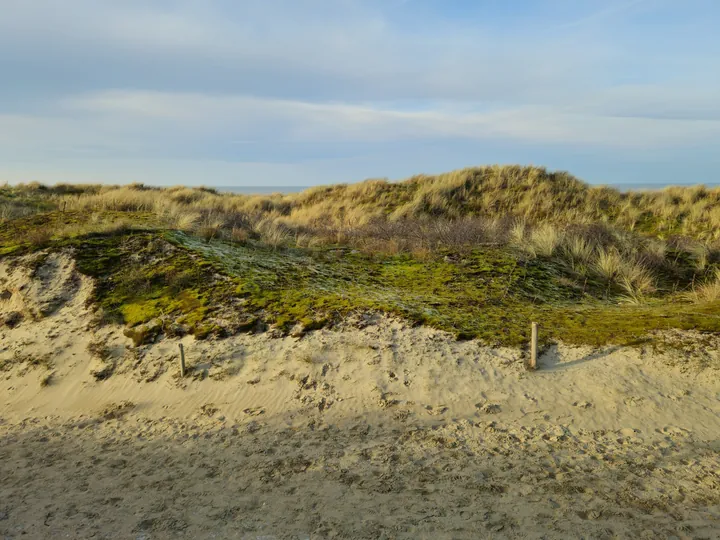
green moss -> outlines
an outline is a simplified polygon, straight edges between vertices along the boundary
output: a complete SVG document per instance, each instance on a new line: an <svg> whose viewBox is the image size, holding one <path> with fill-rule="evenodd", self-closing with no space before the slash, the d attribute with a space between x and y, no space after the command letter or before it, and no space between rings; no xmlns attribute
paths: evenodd
<svg viewBox="0 0 720 540"><path fill-rule="evenodd" d="M196 338L201 340L213 335L220 337L227 335L225 329L221 326L216 324L208 323L197 324L193 329L193 332Z"/></svg>
<svg viewBox="0 0 720 540"><path fill-rule="evenodd" d="M131 338L135 347L150 343L161 333L161 325L142 325L124 329L124 336Z"/></svg>
<svg viewBox="0 0 720 540"><path fill-rule="evenodd" d="M574 275L557 261L539 259L525 260L507 249L484 248L462 256L446 253L423 261L407 255L372 256L341 250L271 250L256 246L233 246L219 242L207 244L182 235L173 235L174 240L222 266L223 271L240 280L235 293L245 298L244 309L286 331L299 323L308 329L320 327L342 316L359 311L379 311L401 316L413 323L428 325L454 333L460 339L479 338L490 344L518 346L527 343L531 321L541 322L543 341L561 340L576 344L633 343L654 330L666 328L694 328L704 331L720 331L720 308L711 305L698 307L669 297L644 306L619 305L604 300L608 287ZM698 309L697 316L687 313Z"/></svg>
<svg viewBox="0 0 720 540"><path fill-rule="evenodd" d="M643 306L604 306L594 307L574 306L564 311L557 310L547 311L546 330L551 337L573 343L584 343L594 345L601 345L606 343L631 344L647 337L651 331L673 329L696 330L702 332L720 332L720 303L697 304L675 303L665 301Z"/></svg>
<svg viewBox="0 0 720 540"><path fill-rule="evenodd" d="M145 325L159 317L182 325L199 338L255 329L260 323L273 324L287 332L299 323L306 330L318 329L354 312L378 311L400 316L414 324L423 324L451 332L460 339L479 338L489 344L518 346L528 342L531 321L541 323L541 340L594 345L637 342L655 330L678 328L720 333L720 304L699 305L681 301L674 295L657 298L644 305L621 305L611 302L617 293L601 283L578 276L556 259L527 259L509 249L488 247L461 254L445 252L420 260L409 255L385 256L359 253L344 249L296 249L274 250L248 242L245 246L217 241L207 242L175 232L122 230L117 232L53 239L50 246L74 248L79 270L96 279L95 301L109 318L137 329L139 343L146 341ZM218 323L218 312L232 310L235 323ZM0 247L8 251L30 249L26 243Z"/></svg>
<svg viewBox="0 0 720 540"><path fill-rule="evenodd" d="M151 299L147 300L142 300L130 301L124 304L120 304L117 310L122 316L124 323L130 326L135 326L153 319L162 315L161 303L161 299Z"/></svg>
<svg viewBox="0 0 720 540"><path fill-rule="evenodd" d="M231 296L236 285L233 280L219 279L213 264L169 243L161 233L128 232L121 235L96 235L78 239L74 243L79 271L94 277L97 281L95 301L102 307L107 317L132 327L143 325L159 317L165 318L187 326L191 333L204 337L212 333L218 333L218 329L207 322L212 315Z"/></svg>
<svg viewBox="0 0 720 540"><path fill-rule="evenodd" d="M73 211L63 212L54 210L54 205L38 207L41 212L0 223L0 256L24 254L46 248L60 247L73 244L77 239L91 236L94 231L105 237L108 230L112 234L121 235L127 232L123 228L123 224L132 223L134 229L144 229L151 230L159 227L159 222L153 214L142 212L100 211L90 215L86 212Z"/></svg>

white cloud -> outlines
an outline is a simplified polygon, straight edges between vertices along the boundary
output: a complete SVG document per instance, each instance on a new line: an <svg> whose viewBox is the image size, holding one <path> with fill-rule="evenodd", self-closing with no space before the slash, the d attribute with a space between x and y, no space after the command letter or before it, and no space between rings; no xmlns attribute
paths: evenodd
<svg viewBox="0 0 720 540"><path fill-rule="evenodd" d="M51 115L0 115L0 160L45 159L49 157L110 156L137 159L141 158L192 155L200 159L213 154L215 148L223 148L231 160L238 141L253 142L265 148L280 144L312 146L321 149L323 145L341 143L373 144L435 140L439 145L454 140L552 146L591 146L622 150L656 150L664 148L704 146L720 143L720 120L671 119L611 114L622 101L615 96L613 107L602 101L598 106L527 106L484 108L438 102L421 110L404 110L381 104L313 103L294 100L279 100L246 96L130 91L107 91L62 99Z"/></svg>
<svg viewBox="0 0 720 540"><path fill-rule="evenodd" d="M141 77L168 91L198 88L220 92L248 93L310 99L323 94L345 99L408 99L505 100L509 99L558 100L588 86L617 58L617 47L585 40L580 51L571 38L543 33L539 28L529 32L501 31L490 23L459 26L430 20L420 33L388 20L381 2L322 0L265 0L261 2L246 0L226 4L215 1L186 0L172 3L98 0L32 0L6 0L0 20L0 61L4 50L19 58L26 56L35 64L73 63L83 57L90 72L81 75L94 80L126 78L128 87L147 87Z"/></svg>
<svg viewBox="0 0 720 540"><path fill-rule="evenodd" d="M690 86L647 84L636 84L609 88L583 96L582 103L569 108L574 111L603 115L655 119L697 120L701 121L720 120L720 88L716 85Z"/></svg>

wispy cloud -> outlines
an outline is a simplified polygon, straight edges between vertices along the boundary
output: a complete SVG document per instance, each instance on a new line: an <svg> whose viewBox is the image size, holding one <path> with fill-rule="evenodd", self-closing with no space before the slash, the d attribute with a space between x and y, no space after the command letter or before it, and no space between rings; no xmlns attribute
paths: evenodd
<svg viewBox="0 0 720 540"><path fill-rule="evenodd" d="M71 97L59 102L57 118L48 118L48 133L58 133L66 116L70 133L81 133L86 128L88 138L114 145L120 140L126 150L140 137L171 141L257 141L269 143L280 140L310 143L337 141L371 142L428 139L464 139L481 140L502 139L545 144L593 144L614 147L651 147L695 144L710 137L720 137L720 119L670 118L622 114L623 101L629 95L628 111L635 107L633 92L609 96L593 105L535 106L460 106L446 102L427 104L420 110L399 109L377 104L325 103L272 99L251 96L135 91L110 91ZM0 119L0 127L12 128L13 136L33 141L37 131L45 129L44 119L32 118L23 126L16 118L11 127ZM47 135L40 140L47 142Z"/></svg>

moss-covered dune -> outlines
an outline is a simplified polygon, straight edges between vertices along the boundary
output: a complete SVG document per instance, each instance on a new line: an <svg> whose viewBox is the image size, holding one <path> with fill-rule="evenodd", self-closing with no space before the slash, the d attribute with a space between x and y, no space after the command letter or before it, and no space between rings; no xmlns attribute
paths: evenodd
<svg viewBox="0 0 720 540"><path fill-rule="evenodd" d="M249 196L221 194L209 189L96 186L21 186L0 188L0 258L15 257L35 250L73 250L80 270L97 280L95 301L106 319L125 323L136 342L160 334L191 332L200 337L273 327L284 332L301 332L331 324L355 312L386 312L451 332L462 338L478 337L491 344L515 345L526 342L531 320L543 324L542 339L591 344L636 342L657 330L676 328L720 332L720 191L701 187L673 188L659 192L623 193L607 188L593 188L566 173L531 167L480 167L434 176L420 176L396 183L378 181L314 188L296 195Z"/></svg>
<svg viewBox="0 0 720 540"><path fill-rule="evenodd" d="M656 330L675 328L720 332L719 302L692 303L677 294L666 294L638 305L624 302L620 290L601 280L584 277L553 257L532 257L508 247L482 246L464 252L447 251L423 255L367 253L343 247L297 248L276 249L258 242L233 243L219 240L204 240L182 232L152 227L150 217L139 214L136 229L120 227L104 232L45 237L35 245L21 231L41 226L41 215L15 220L0 226L0 247L9 257L39 249L73 251L80 271L96 279L95 302L107 320L124 323L138 343L154 335L190 332L201 338L243 331L260 331L272 326L284 332L321 328L354 313L385 312L451 332L462 338L479 338L490 344L519 345L527 341L530 321L539 321L543 326L542 339L591 344L636 342ZM43 214L46 220L64 219L71 226L78 216Z"/></svg>
<svg viewBox="0 0 720 540"><path fill-rule="evenodd" d="M526 342L531 320L543 322L545 340L557 339L573 343L629 343L644 337L654 330L676 328L720 332L720 303L694 304L672 297L637 306L604 300L608 292L604 283L583 281L552 259L529 259L502 248L486 247L461 255L446 254L420 259L407 255L369 255L349 250L288 250L280 252L265 248L236 246L222 242L206 243L181 235L175 235L174 240L219 264L239 282L237 292L245 298L247 308L263 314L265 319L286 329L298 322L313 328L353 311L374 310L396 314L412 321L452 332L461 337L477 337L491 344L517 345Z"/></svg>

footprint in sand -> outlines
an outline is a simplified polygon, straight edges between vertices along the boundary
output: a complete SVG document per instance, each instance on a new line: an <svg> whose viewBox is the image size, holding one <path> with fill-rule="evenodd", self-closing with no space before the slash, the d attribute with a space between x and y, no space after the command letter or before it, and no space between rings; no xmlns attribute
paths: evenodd
<svg viewBox="0 0 720 540"><path fill-rule="evenodd" d="M444 406L440 406L436 408L434 408L430 405L426 405L425 408L428 414L433 415L441 415L448 411L448 407Z"/></svg>
<svg viewBox="0 0 720 540"><path fill-rule="evenodd" d="M488 414L496 414L500 413L502 409L501 409L500 405L491 403L486 403L480 402L475 404L475 406L481 413Z"/></svg>
<svg viewBox="0 0 720 540"><path fill-rule="evenodd" d="M675 401L679 401L686 397L690 395L690 391L686 389L679 393L670 395L668 396L671 400Z"/></svg>
<svg viewBox="0 0 720 540"><path fill-rule="evenodd" d="M265 413L265 409L261 407L258 407L254 408L247 408L243 410L244 413L250 416L257 416L261 415Z"/></svg>
<svg viewBox="0 0 720 540"><path fill-rule="evenodd" d="M587 409L592 407L592 403L586 401L582 401L580 402L575 402L574 401L573 406L584 409Z"/></svg>

